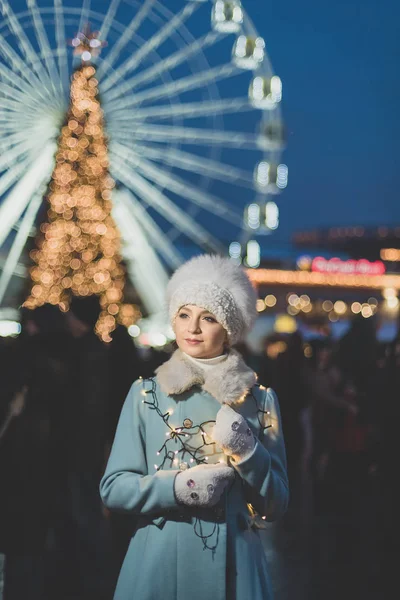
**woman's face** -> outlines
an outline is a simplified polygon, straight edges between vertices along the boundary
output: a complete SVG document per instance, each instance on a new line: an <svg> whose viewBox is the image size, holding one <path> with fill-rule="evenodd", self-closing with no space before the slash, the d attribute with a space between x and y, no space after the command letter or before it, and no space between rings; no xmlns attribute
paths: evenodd
<svg viewBox="0 0 400 600"><path fill-rule="evenodd" d="M224 349L224 345L227 339L227 332L220 323L218 323L214 315L208 311L195 305L187 305L180 309L174 321L174 330L178 347L187 354L195 358L211 358L223 354Z"/></svg>

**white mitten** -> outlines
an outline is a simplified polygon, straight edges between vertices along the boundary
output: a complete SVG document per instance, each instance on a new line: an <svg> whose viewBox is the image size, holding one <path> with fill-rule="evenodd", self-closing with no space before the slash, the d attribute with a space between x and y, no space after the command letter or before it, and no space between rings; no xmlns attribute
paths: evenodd
<svg viewBox="0 0 400 600"><path fill-rule="evenodd" d="M232 457L235 462L241 462L251 454L254 448L256 441L254 436L245 418L225 403L218 412L216 418L216 423L213 430L212 437L217 444L222 447L225 454Z"/></svg>
<svg viewBox="0 0 400 600"><path fill-rule="evenodd" d="M225 488L234 477L234 470L230 467L224 464L201 464L181 472L175 477L174 487L176 499L181 503L190 506L214 506L219 500Z"/></svg>

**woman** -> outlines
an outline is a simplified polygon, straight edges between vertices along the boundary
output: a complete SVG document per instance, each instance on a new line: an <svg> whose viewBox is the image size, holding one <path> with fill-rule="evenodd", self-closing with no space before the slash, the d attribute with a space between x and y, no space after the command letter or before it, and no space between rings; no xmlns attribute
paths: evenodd
<svg viewBox="0 0 400 600"><path fill-rule="evenodd" d="M281 517L287 508L288 490L285 450L277 398L272 390L257 385L255 374L231 346L243 340L255 320L255 293L244 270L229 259L216 256L203 255L192 259L179 268L171 278L167 291L169 310L178 348L169 360L156 369L156 377L134 382L122 410L108 464L100 485L101 499L109 509L138 515L138 522L121 569L114 600L184 600L204 600L205 595L214 600L270 600L272 595L264 552L257 531L258 515L269 522Z"/></svg>

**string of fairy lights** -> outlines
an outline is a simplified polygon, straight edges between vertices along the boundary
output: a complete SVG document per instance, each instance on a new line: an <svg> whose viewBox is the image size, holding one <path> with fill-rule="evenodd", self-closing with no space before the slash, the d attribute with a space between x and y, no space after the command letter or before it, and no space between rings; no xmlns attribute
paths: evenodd
<svg viewBox="0 0 400 600"><path fill-rule="evenodd" d="M143 397L142 403L158 415L166 426L166 440L156 453L159 464L153 464L156 472L161 470L166 466L170 468L178 468L183 471L199 464L207 464L209 459L208 455L202 455L204 448L215 444L206 430L206 426L215 424L215 420L208 420L196 425L190 418L185 418L181 426L173 426L169 421L174 409L168 409L165 413L161 410L157 396L157 384L153 377L145 379L139 378L142 388L140 392ZM271 411L260 407L252 390L246 396L254 401L261 433L273 427ZM215 523L210 534L204 534L200 517L196 516L194 522L194 533L202 540L204 549L215 550L216 545L210 546L209 542L218 530L219 524ZM265 528L265 517L260 516L251 504L248 504L251 525L260 528ZM198 437L200 443L193 447L188 444ZM257 383L254 385L261 390L266 390L264 386Z"/></svg>
<svg viewBox="0 0 400 600"><path fill-rule="evenodd" d="M142 383L141 395L143 396L142 403L148 406L150 410L155 411L165 424L167 429L165 441L157 452L157 457L160 457L161 463L153 465L156 471L162 470L169 460L169 467L178 466L182 470L187 469L191 464L195 465L206 464L209 459L208 455L202 456L204 447L215 445L208 433L205 426L215 424L215 420L208 420L198 424L194 424L190 418L185 418L181 426L172 426L169 421L170 418L173 413L173 409L169 409L167 412L163 413L159 406L156 390L157 386L155 379L151 377L147 379L139 378ZM260 427L260 431L264 431L272 427L271 418L271 412L258 407L257 399L251 389L246 397L251 397L254 402L257 410L257 419ZM188 445L188 440L192 441L198 435L202 441L198 446L192 447ZM259 389L266 389L261 384L255 384ZM183 462L185 458L188 458L189 463ZM150 387L146 388L147 382L150 382ZM268 424L264 424L266 419L268 419Z"/></svg>
<svg viewBox="0 0 400 600"><path fill-rule="evenodd" d="M145 379L141 380L143 385L141 393L144 398L141 402L148 406L150 410L154 410L163 421L167 427L166 436L166 440L157 452L157 457L161 457L161 464L154 464L154 468L158 471L162 469L168 461L171 468L174 465L179 466L180 470L185 470L189 465L183 459L188 458L189 463L202 464L206 464L209 458L208 456L199 456L204 447L214 445L214 441L207 441L207 433L205 429L206 425L215 423L215 420L210 420L203 422L198 425L194 425L192 420L188 418L184 419L182 426L174 427L168 422L174 411L170 408L165 414L160 409L156 391L157 386L154 378ZM194 448L189 447L185 440L192 439L199 434L203 442ZM146 390L146 382L150 382L151 387ZM178 450L175 445L179 446ZM170 448L174 445L174 449Z"/></svg>

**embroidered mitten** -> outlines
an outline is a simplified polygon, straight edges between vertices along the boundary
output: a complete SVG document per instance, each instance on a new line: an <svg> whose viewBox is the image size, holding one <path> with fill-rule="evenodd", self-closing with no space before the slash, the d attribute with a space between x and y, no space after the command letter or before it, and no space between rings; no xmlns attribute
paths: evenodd
<svg viewBox="0 0 400 600"><path fill-rule="evenodd" d="M216 418L216 423L213 430L212 435L213 440L223 449L224 453L232 458L234 462L240 462L246 459L253 451L256 441L254 436L245 418L234 410L229 406L224 404L218 412Z"/></svg>
<svg viewBox="0 0 400 600"><path fill-rule="evenodd" d="M175 479L174 485L175 495L178 502L190 506L214 506L219 500L225 488L234 477L234 470L225 464L201 464L178 473Z"/></svg>

